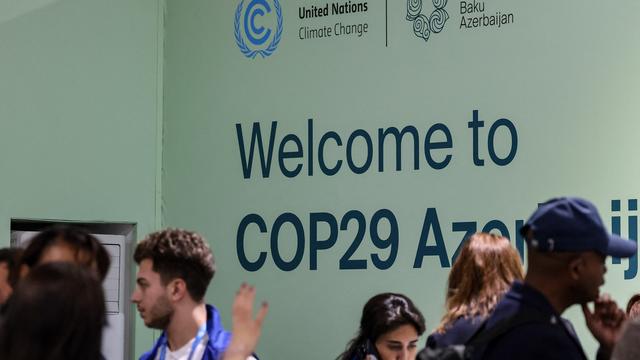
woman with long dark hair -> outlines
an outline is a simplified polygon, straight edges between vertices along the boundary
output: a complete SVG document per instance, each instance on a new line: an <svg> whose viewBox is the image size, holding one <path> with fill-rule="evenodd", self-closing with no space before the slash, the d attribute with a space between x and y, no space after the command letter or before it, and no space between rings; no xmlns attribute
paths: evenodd
<svg viewBox="0 0 640 360"><path fill-rule="evenodd" d="M509 289L514 280L523 280L524 272L520 257L507 238L493 234L483 233L476 233L466 241L453 265L449 275L446 299L446 312L436 330L427 340L427 346L435 348L458 344L464 344L476 331L493 310L499 301Z"/></svg>
<svg viewBox="0 0 640 360"><path fill-rule="evenodd" d="M416 359L418 337L425 332L425 321L423 316L410 299L402 294L384 293L372 297L364 306L360 323L360 328L356 337L349 342L346 349L337 359L342 360L365 360L369 356L375 356L376 360Z"/></svg>
<svg viewBox="0 0 640 360"><path fill-rule="evenodd" d="M37 266L31 270L26 278L20 281L10 301L10 305L0 324L0 359L15 360L34 360L101 359L101 340L102 330L106 322L103 290L100 282L94 273L73 263L54 262Z"/></svg>

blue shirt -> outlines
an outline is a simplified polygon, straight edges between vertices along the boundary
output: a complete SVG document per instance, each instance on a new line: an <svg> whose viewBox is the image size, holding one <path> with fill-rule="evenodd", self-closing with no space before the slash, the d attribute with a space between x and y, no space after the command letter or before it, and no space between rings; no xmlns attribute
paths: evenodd
<svg viewBox="0 0 640 360"><path fill-rule="evenodd" d="M498 323L519 313L534 313L546 320L524 324L516 327L489 343L482 354L481 359L486 360L518 359L523 360L556 359L561 360L583 360L587 359L580 343L570 323L566 320L561 318L544 295L532 287L521 282L515 282L507 293L495 308L487 323L488 330ZM477 359L478 354L473 357Z"/></svg>

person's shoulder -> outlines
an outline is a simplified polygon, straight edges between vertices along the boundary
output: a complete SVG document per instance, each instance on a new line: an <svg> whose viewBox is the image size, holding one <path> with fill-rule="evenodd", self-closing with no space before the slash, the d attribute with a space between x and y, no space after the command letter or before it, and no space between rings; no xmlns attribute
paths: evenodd
<svg viewBox="0 0 640 360"><path fill-rule="evenodd" d="M584 359L583 353L581 348L559 324L540 322L525 324L512 329L489 344L485 352L483 359L503 359L507 358L528 359Z"/></svg>
<svg viewBox="0 0 640 360"><path fill-rule="evenodd" d="M528 306L522 303L521 299L515 298L507 294L498 302L493 310L487 319L487 324L490 328L494 324L499 322L505 319L520 313L528 311Z"/></svg>
<svg viewBox="0 0 640 360"><path fill-rule="evenodd" d="M484 318L479 316L473 317L461 317L454 321L451 325L447 326L445 330L441 332L433 332L427 339L426 346L432 348L440 348L452 345L457 345L466 343L476 332L484 322Z"/></svg>

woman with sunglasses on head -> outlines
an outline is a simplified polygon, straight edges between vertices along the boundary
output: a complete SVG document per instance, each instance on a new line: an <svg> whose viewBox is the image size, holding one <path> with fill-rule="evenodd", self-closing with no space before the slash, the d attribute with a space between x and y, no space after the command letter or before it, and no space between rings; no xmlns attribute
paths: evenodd
<svg viewBox="0 0 640 360"><path fill-rule="evenodd" d="M356 337L349 342L345 351L339 356L337 360L412 360L416 358L418 338L425 332L425 321L423 316L410 299L402 294L384 293L372 297L364 306L360 323L360 328Z"/></svg>

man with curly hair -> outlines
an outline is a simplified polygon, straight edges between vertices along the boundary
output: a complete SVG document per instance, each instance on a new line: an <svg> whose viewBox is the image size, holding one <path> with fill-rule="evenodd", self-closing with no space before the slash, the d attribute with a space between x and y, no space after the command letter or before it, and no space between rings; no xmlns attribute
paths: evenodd
<svg viewBox="0 0 640 360"><path fill-rule="evenodd" d="M193 360L214 360L222 358L231 340L231 334L223 328L219 313L215 307L204 303L204 297L208 286L215 273L215 266L212 253L204 238L195 232L179 229L166 229L148 235L135 249L134 259L139 266L136 282L136 288L131 297L137 308L146 326L164 331L151 350L141 356L140 360L164 360L168 359Z"/></svg>

